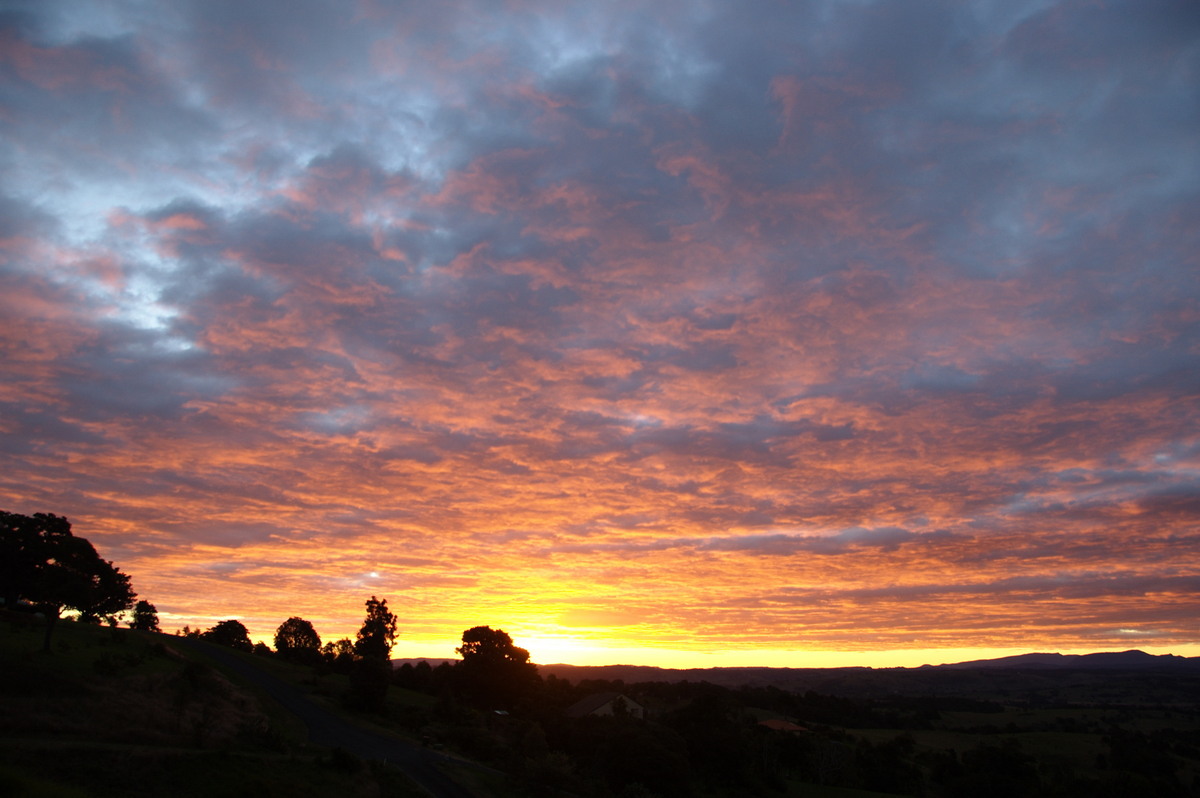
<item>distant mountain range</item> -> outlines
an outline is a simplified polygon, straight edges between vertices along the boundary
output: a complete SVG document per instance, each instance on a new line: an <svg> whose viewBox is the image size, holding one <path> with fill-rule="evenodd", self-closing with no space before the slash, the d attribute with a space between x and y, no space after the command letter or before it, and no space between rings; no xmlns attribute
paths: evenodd
<svg viewBox="0 0 1200 798"><path fill-rule="evenodd" d="M1067 655L1056 653L1034 653L983 660L978 660L938 666L923 666L924 668L935 667L946 669L971 669L1076 670L1141 670L1200 671L1200 657L1185 657L1169 654L1155 656L1139 650L1131 650L1122 652L1103 652L1079 655Z"/></svg>
<svg viewBox="0 0 1200 798"><path fill-rule="evenodd" d="M897 696L939 697L1034 704L1045 703L1107 704L1133 701L1149 704L1196 706L1200 688L1200 657L1156 656L1137 650L1076 655L1037 653L933 666L876 668L862 667L826 668L733 667L674 669L629 665L585 666L545 663L537 667L543 678L556 677L577 684L588 679L631 684L646 682L705 682L727 688L775 688L799 694L810 692L853 698L889 700ZM417 659L393 661L396 668L422 661ZM456 660L427 659L432 667Z"/></svg>
<svg viewBox="0 0 1200 798"><path fill-rule="evenodd" d="M1104 670L1194 672L1200 675L1200 657L1185 657L1171 654L1151 655L1139 649L1119 652L1102 652L1085 654L1035 653L939 665L925 665L915 668L870 668L861 666L836 668L722 667L694 669L678 669L633 665L582 666L558 663L538 665L539 673L577 681L581 679L622 680L627 682L701 680L729 683L730 677L755 682L760 680L752 677L766 673L780 674L793 672L834 674L860 672L887 672L955 670L1024 670L1083 671ZM455 659L406 658L392 660L393 668L424 661L435 667L444 663L455 664Z"/></svg>
<svg viewBox="0 0 1200 798"><path fill-rule="evenodd" d="M1037 653L916 668L868 668L864 667L824 668L725 667L698 669L671 669L632 665L580 666L561 664L539 665L539 671L543 676L552 675L575 682L583 679L620 680L629 683L652 681L705 681L726 686L755 685L774 685L794 688L861 682L864 678L878 683L879 678L900 679L908 682L923 675L932 676L939 673L993 671L1017 673L1026 672L1156 672L1200 675L1200 657L1184 657L1173 655L1152 655L1139 650L1106 652L1081 655L1067 655L1055 653Z"/></svg>
<svg viewBox="0 0 1200 798"><path fill-rule="evenodd" d="M1021 672L1050 671L1062 672L1085 671L1163 672L1200 674L1200 657L1185 657L1169 654L1155 656L1139 650L1085 654L1033 653L1005 657L914 668L879 668L855 667L833 668L723 667L695 669L675 669L633 665L582 666L566 664L539 664L538 669L543 676L551 675L574 682L587 679L614 681L619 680L629 683L656 681L705 681L726 686L780 684L797 679L806 683L816 678L850 678L872 674L897 676L927 674L946 671L1006 671ZM421 662L421 659L393 659L393 667ZM445 662L452 664L457 660L425 659L433 668Z"/></svg>

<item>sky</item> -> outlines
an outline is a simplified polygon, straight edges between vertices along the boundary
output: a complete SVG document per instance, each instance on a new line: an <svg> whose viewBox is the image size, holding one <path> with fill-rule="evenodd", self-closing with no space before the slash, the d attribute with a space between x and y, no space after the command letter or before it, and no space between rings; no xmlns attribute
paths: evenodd
<svg viewBox="0 0 1200 798"><path fill-rule="evenodd" d="M308 618L325 640L355 634L369 596L385 597L400 621L395 656L451 656L464 628L502 627L539 662L668 665L914 665L1020 651L1142 650L1200 656L1200 3L1189 0L802 1L509 2L6 0L0 18L0 510L63 514L155 604L167 631L236 617L263 641L290 615Z"/></svg>

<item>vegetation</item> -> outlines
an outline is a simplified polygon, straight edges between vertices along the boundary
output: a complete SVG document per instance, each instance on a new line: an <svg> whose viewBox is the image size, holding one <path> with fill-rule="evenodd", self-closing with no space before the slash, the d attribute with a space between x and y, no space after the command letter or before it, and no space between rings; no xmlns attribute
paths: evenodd
<svg viewBox="0 0 1200 798"><path fill-rule="evenodd" d="M26 613L0 612L0 733L0 795L75 798L119 798L168 795L189 798L286 795L301 798L371 795L413 798L424 795L397 771L376 766L348 754L306 746L304 727L206 660L175 643L172 637L77 623L62 623L50 656L40 651L41 629Z"/></svg>
<svg viewBox="0 0 1200 798"><path fill-rule="evenodd" d="M1088 796L1184 796L1200 794L1200 700L1196 676L1182 675L1157 681L1175 681L1180 702L1169 708L1128 694L1121 705L1046 701L1047 675L1027 676L1028 690L997 700L974 697L932 699L921 695L854 698L811 692L800 694L772 687L726 688L703 682L564 681L551 676L537 680L511 714L480 711L462 682L462 664L434 668L418 663L398 668L395 683L439 698L437 704L423 713L408 712L407 723L428 733L433 741L495 765L531 794L599 796L714 796L867 795L1027 797ZM618 694L645 714L617 710L606 716L571 713L579 700L599 694ZM1097 691L1120 674L1095 675Z"/></svg>
<svg viewBox="0 0 1200 798"><path fill-rule="evenodd" d="M28 608L44 614L46 619L43 649L50 650L52 632L64 609L76 611L80 620L97 623L104 619L114 624L117 615L130 608L136 595L130 585L130 578L108 561L102 559L88 540L73 535L69 521L63 517L41 512L29 517L0 510L0 598L8 608Z"/></svg>
<svg viewBox="0 0 1200 798"><path fill-rule="evenodd" d="M247 628L239 621L232 619L222 621L207 631L201 634L201 637L217 644L243 651L250 652L253 648Z"/></svg>
<svg viewBox="0 0 1200 798"><path fill-rule="evenodd" d="M527 650L515 646L510 636L501 629L494 630L487 626L477 626L464 631L461 645L456 651L463 659L458 666L457 685L464 695L478 708L512 710L535 689L538 679L537 668L529 662L530 655Z"/></svg>
<svg viewBox="0 0 1200 798"><path fill-rule="evenodd" d="M397 617L388 610L386 599L380 600L373 596L366 602L366 616L353 647L354 654L359 658L386 662L390 659L390 653L394 644L397 627Z"/></svg>
<svg viewBox="0 0 1200 798"><path fill-rule="evenodd" d="M161 631L156 606L145 600L139 600L134 608L133 617L129 624L130 628L143 631L156 632Z"/></svg>
<svg viewBox="0 0 1200 798"><path fill-rule="evenodd" d="M345 694L345 701L349 708L376 713L384 711L386 697L391 680L390 652L394 642L397 624L397 617L388 610L386 599L380 600L373 596L365 603L366 615L353 646L353 657L349 664L349 688Z"/></svg>
<svg viewBox="0 0 1200 798"><path fill-rule="evenodd" d="M321 661L321 638L309 621L293 616L282 623L277 630L274 639L276 652L282 657L313 666Z"/></svg>
<svg viewBox="0 0 1200 798"><path fill-rule="evenodd" d="M183 628L182 639L161 636L155 605L139 600L126 630L83 623L67 624L52 649L48 631L64 608L86 621L114 618L133 604L129 580L57 516L0 516L0 586L11 606L0 625L0 739L0 795L419 795L397 771L372 762L399 745L429 773L435 760L413 752L452 751L451 778L479 795L680 798L813 795L847 798L890 795L988 798L1104 796L1200 796L1200 674L1185 672L1156 676L1118 671L1050 676L966 670L904 674L861 670L824 676L821 690L757 686L721 686L702 681L625 681L545 676L502 629L476 625L463 632L457 663L390 662L399 622L384 600L371 595L357 638L323 642L311 622L293 615L279 625L271 648L252 644L242 622L229 618L204 631ZM323 725L339 729L360 748L313 749L305 744ZM27 610L45 612L45 624Z"/></svg>

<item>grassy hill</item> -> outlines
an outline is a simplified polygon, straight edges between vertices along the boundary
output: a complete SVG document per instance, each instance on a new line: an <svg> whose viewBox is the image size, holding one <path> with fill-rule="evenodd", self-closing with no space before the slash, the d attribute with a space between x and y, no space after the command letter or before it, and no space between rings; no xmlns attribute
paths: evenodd
<svg viewBox="0 0 1200 798"><path fill-rule="evenodd" d="M0 618L0 772L0 796L100 796L313 796L413 796L424 795L397 771L367 764L348 754L307 746L304 726L275 704L224 674L202 655L179 646L171 636L63 622L56 628L53 652L41 652L42 629L20 615ZM278 673L290 666L271 663Z"/></svg>

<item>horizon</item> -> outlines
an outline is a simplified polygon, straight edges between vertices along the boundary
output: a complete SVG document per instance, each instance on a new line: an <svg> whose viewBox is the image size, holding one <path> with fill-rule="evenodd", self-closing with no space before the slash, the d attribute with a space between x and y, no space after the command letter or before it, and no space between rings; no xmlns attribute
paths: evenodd
<svg viewBox="0 0 1200 798"><path fill-rule="evenodd" d="M734 671L743 668L793 668L798 671L807 668L868 668L872 670L888 670L892 668L918 668L945 665L957 665L963 662L992 660L1032 654L1069 655L1145 653L1154 656L1172 655L1190 659L1200 657L1200 647L1193 647L1190 654L1179 654L1178 649L1164 650L1148 650L1144 648L1089 650L1075 650L1071 652L1049 652L1022 648L980 649L962 649L955 653L939 652L929 658L922 658L919 652L898 653L906 664L880 665L870 665L869 661L874 661L874 653L852 656L852 661L845 660L839 652L817 652L818 660L828 660L829 664L819 665L812 664L740 665L723 664L673 665L648 665L635 662L592 662L582 665L571 662L533 662L537 666L555 667L561 665L576 667L652 667L667 671L696 671L711 668L729 668ZM456 661L445 656L407 656L397 658L391 660L418 661ZM792 657L802 661L812 653Z"/></svg>
<svg viewBox="0 0 1200 798"><path fill-rule="evenodd" d="M388 599L407 650L453 650L464 627L502 627L536 656L681 662L905 662L953 651L1129 649L1200 652L1200 166L1196 3L960 2L688 0L610 4L263 0L253 3L44 0L0 10L0 174L0 510L63 515L157 607L165 629L239 619L262 641L291 615L309 619L323 638L352 636L369 595Z"/></svg>
<svg viewBox="0 0 1200 798"><path fill-rule="evenodd" d="M585 644L569 639L552 640L534 639L516 632L511 634L514 644L529 651L532 662L537 665L568 665L582 667L650 667L677 670L716 668L917 668L1033 654L1080 655L1137 651L1156 656L1200 657L1200 644L1171 646L1133 645L1118 647L1035 648L1015 646L1001 647L974 647L966 646L925 649L835 651L776 649L704 651L606 645L602 643ZM461 658L454 652L461 640L450 643L404 639L401 629L391 653L391 660L455 661ZM256 633L251 629L250 638L273 648L273 634ZM321 638L323 644L342 638L355 639L355 629ZM492 628L512 632L509 628L492 624ZM446 653L430 654L440 649Z"/></svg>
<svg viewBox="0 0 1200 798"><path fill-rule="evenodd" d="M1139 652L1153 656L1200 657L1200 647L1193 647L1190 653L1178 653L1177 648L1167 651L1149 650L1145 648L1062 651L1031 650L1022 648L992 649L955 649L924 653L932 656L923 656L921 651L889 652L899 655L893 664L870 664L879 652L861 653L847 656L844 652L808 652L792 655L791 659L803 662L814 657L825 664L786 664L789 660L783 660L778 664L731 664L725 663L658 665L634 662L614 662L604 661L584 663L530 660L539 667L569 666L574 667L646 667L667 670L742 669L762 668L809 669L867 668L872 669L919 669L923 667L959 664L967 662L992 660L1018 656L1039 655L1084 656L1096 654L1117 654ZM393 656L392 661L414 662L419 661L439 662L444 661L455 662L461 658L455 656Z"/></svg>

